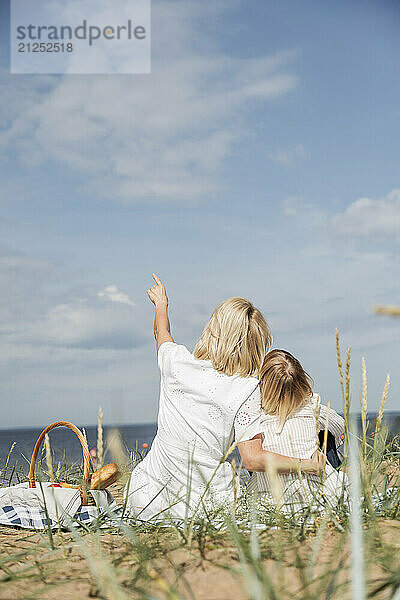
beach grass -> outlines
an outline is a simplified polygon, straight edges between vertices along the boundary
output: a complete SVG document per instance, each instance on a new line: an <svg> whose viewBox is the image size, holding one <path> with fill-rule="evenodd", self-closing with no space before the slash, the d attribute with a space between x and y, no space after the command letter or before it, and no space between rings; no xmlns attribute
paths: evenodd
<svg viewBox="0 0 400 600"><path fill-rule="evenodd" d="M376 423L368 421L366 365L362 363L361 434L355 432L351 417L350 350L346 353L344 370L339 341L337 337L338 363L346 428L346 468L351 476L351 512L345 499L318 512L313 504L293 516L271 504L260 503L250 494L239 494L234 511L189 517L181 528L174 525L147 526L134 519L112 522L106 530L95 525L70 531L35 532L0 526L0 599L38 598L63 600L81 598L168 600L266 600L362 599L366 598L387 599L400 597L400 436L389 437L384 421L384 408L389 391L389 379L385 385ZM111 487L116 499L123 505L123 488L133 468L142 457L138 450L124 447L116 431L104 443L104 456L114 456L122 467L124 479ZM52 465L48 443L39 464L38 480L52 478L79 484L83 472L78 465ZM0 485L9 485L13 462L13 452L1 462ZM104 441L99 433L102 455Z"/></svg>

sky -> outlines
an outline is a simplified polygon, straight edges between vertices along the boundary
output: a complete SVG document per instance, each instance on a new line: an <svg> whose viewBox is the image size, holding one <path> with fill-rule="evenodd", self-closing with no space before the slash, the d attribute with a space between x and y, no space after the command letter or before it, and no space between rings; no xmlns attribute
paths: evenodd
<svg viewBox="0 0 400 600"><path fill-rule="evenodd" d="M152 0L152 72L148 75L11 75L9 61L9 1L0 0L0 427L39 426L64 418L80 424L96 423L98 406L103 406L105 423L135 423L156 421L159 383L153 336L153 309L145 293L155 271L167 285L173 338L192 349L215 306L229 296L247 296L265 315L274 335L274 346L292 351L312 376L323 401L340 411L341 399L336 363L335 328L339 328L343 350L352 347L352 401L356 411L360 400L361 358L367 359L369 410L378 408L387 372L392 375L387 410L400 410L400 320L373 314L376 304L400 304L399 288L400 198L400 4L389 0L343 1L297 0L254 2L243 0Z"/></svg>

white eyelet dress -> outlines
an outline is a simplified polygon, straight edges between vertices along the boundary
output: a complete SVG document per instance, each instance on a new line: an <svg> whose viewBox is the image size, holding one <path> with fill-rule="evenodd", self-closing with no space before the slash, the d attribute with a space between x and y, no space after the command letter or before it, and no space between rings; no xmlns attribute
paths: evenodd
<svg viewBox="0 0 400 600"><path fill-rule="evenodd" d="M127 490L127 505L128 513L142 520L184 519L205 507L213 507L233 500L233 476L231 464L222 460L234 440L245 441L260 433L260 402L251 401L254 394L259 396L258 380L253 377L228 376L215 370L210 361L197 360L184 346L171 342L166 342L159 348L158 361L161 373L161 383L157 434L148 455L134 468Z"/></svg>

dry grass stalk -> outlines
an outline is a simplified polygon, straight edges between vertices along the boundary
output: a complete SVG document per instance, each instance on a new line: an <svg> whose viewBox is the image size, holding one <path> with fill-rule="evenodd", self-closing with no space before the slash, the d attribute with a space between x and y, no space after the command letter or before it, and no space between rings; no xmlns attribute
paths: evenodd
<svg viewBox="0 0 400 600"><path fill-rule="evenodd" d="M10 457L14 448L16 444L16 442L14 441L11 446L7 456L3 473L3 485L6 477L7 469Z"/></svg>
<svg viewBox="0 0 400 600"><path fill-rule="evenodd" d="M389 316L400 317L400 307L393 305L380 306L382 305L375 307L375 313L378 314Z"/></svg>
<svg viewBox="0 0 400 600"><path fill-rule="evenodd" d="M318 395L316 404L315 409L316 433L316 438L317 448L319 445L319 426L320 406L320 396Z"/></svg>
<svg viewBox="0 0 400 600"><path fill-rule="evenodd" d="M338 327L336 330L336 350L337 362L340 379L340 383L342 398L343 414L346 426L345 437L345 457L347 457L349 441L349 424L350 402L350 375L351 353L350 347L347 348L346 357L345 374L343 374L343 365L341 357L340 342Z"/></svg>
<svg viewBox="0 0 400 600"><path fill-rule="evenodd" d="M236 510L238 497L238 484L236 472L236 462L235 458L233 458L231 464L232 471L233 491L234 500L233 505L233 512L234 516L236 514Z"/></svg>
<svg viewBox="0 0 400 600"><path fill-rule="evenodd" d="M265 458L265 471L268 477L272 497L278 509L282 508L283 502L283 490L282 483L279 477L277 469L273 459L268 455Z"/></svg>
<svg viewBox="0 0 400 600"><path fill-rule="evenodd" d="M349 448L349 436L350 438L349 430L350 408L351 401L350 392L351 389L350 384L350 377L351 355L351 349L352 348L348 347L346 353L345 378L344 408L345 430L345 446L344 453L346 459Z"/></svg>
<svg viewBox="0 0 400 600"><path fill-rule="evenodd" d="M362 525L361 506L360 456L357 439L356 426L353 421L351 426L350 447L350 471L352 484L350 488L352 503L350 519L351 523L351 554L352 596L353 600L364 600L365 596L364 549L364 545Z"/></svg>
<svg viewBox="0 0 400 600"><path fill-rule="evenodd" d="M132 472L128 469L129 457L127 456L122 443L121 435L118 429L112 429L107 436L107 446L113 459L118 466L121 473L120 483L125 487Z"/></svg>
<svg viewBox="0 0 400 600"><path fill-rule="evenodd" d="M51 452L50 441L48 434L46 434L45 437L45 443L46 461L49 477L51 483L54 483L55 480L54 475L52 460Z"/></svg>
<svg viewBox="0 0 400 600"><path fill-rule="evenodd" d="M325 426L324 433L323 447L322 450L326 461L327 447L327 441L329 425L330 405L330 399L327 404L327 410Z"/></svg>
<svg viewBox="0 0 400 600"><path fill-rule="evenodd" d="M88 447L89 449L87 434L86 430L83 426L82 428L82 434L85 440ZM94 464L92 455L90 452L90 463L93 471L97 470L96 469L96 467Z"/></svg>
<svg viewBox="0 0 400 600"><path fill-rule="evenodd" d="M362 450L364 461L366 458L366 450L367 442L366 444L367 424L367 375L365 358L362 356L362 385L361 408L361 413L362 431L363 435L362 440Z"/></svg>
<svg viewBox="0 0 400 600"><path fill-rule="evenodd" d="M364 357L362 357L362 408L366 413L367 403L367 379L366 362Z"/></svg>
<svg viewBox="0 0 400 600"><path fill-rule="evenodd" d="M327 457L327 443L329 426L330 404L330 400L328 400L326 417L324 433L324 438L323 443L322 450L324 457L325 463L326 465ZM322 474L322 480L324 480L326 475L325 470L324 470ZM317 429L319 429L318 418L317 420ZM317 443L318 446L319 441L319 437ZM321 494L322 492L322 487L321 489Z"/></svg>
<svg viewBox="0 0 400 600"><path fill-rule="evenodd" d="M181 598L178 594L174 592L169 583L159 574L157 572L152 566L148 570L148 574L158 587L165 595L168 600L181 600Z"/></svg>
<svg viewBox="0 0 400 600"><path fill-rule="evenodd" d="M128 462L128 458L124 450L122 442L120 433L118 429L112 429L109 433L107 437L107 445L110 451L112 457L116 463L120 466L126 465Z"/></svg>
<svg viewBox="0 0 400 600"><path fill-rule="evenodd" d="M99 406L98 413L97 439L97 460L98 468L101 468L103 466L104 456L103 433L103 411L101 406Z"/></svg>
<svg viewBox="0 0 400 600"><path fill-rule="evenodd" d="M86 442L86 444L88 444L88 440L86 430L83 426L82 430L82 434Z"/></svg>
<svg viewBox="0 0 400 600"><path fill-rule="evenodd" d="M83 554L90 571L93 582L100 593L96 593L96 597L102 597L108 600L128 600L128 596L119 581L117 575L117 571L112 563L102 550L100 542L99 532L89 538L93 543L89 544L87 540L80 536L76 528L72 527L71 534Z"/></svg>
<svg viewBox="0 0 400 600"><path fill-rule="evenodd" d="M386 380L383 391L380 405L376 421L374 437L374 455L375 452L377 436L379 432L381 427L384 410L385 405L387 400L389 387L390 383L390 376L391 375L387 374Z"/></svg>
<svg viewBox="0 0 400 600"><path fill-rule="evenodd" d="M343 369L341 357L339 333L338 328L336 328L336 352L338 369L340 377L340 384L343 392Z"/></svg>
<svg viewBox="0 0 400 600"><path fill-rule="evenodd" d="M349 417L350 407L350 376L351 354L351 349L349 346L347 349L346 355L345 378L345 401L347 419Z"/></svg>
<svg viewBox="0 0 400 600"><path fill-rule="evenodd" d="M12 444L8 453L5 465L7 467L11 454L12 453L14 448L16 444L15 440Z"/></svg>

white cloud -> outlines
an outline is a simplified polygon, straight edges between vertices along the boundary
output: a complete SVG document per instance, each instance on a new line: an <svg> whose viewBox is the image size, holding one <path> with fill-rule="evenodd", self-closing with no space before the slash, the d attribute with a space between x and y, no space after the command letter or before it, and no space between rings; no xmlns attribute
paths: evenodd
<svg viewBox="0 0 400 600"><path fill-rule="evenodd" d="M130 299L128 295L118 290L118 288L114 285L108 285L101 291L96 295L100 298L103 298L112 302L116 302L121 304L125 304L134 307L134 302Z"/></svg>
<svg viewBox="0 0 400 600"><path fill-rule="evenodd" d="M299 195L294 195L286 198L282 201L282 206L284 214L289 217L294 216L303 211L305 207L309 207L309 205L305 205L303 196Z"/></svg>
<svg viewBox="0 0 400 600"><path fill-rule="evenodd" d="M245 59L227 56L208 44L203 32L201 51L194 49L194 41L200 35L198 22L199 8L196 2L178 2L163 0L153 12L153 50L152 75L146 76L60 77L52 88L46 87L41 94L35 94L28 106L22 92L14 107L11 120L6 126L0 145L4 152L15 148L21 164L35 168L41 164L52 162L85 175L89 192L126 202L149 201L188 202L221 188L218 171L235 146L247 135L250 127L248 117L254 107L265 105L268 100L286 94L295 88L298 78L291 72L290 65L296 57L296 52L286 51L274 55ZM213 14L223 6L207 2L201 4L203 20L207 11ZM168 40L160 41L168 31Z"/></svg>
<svg viewBox="0 0 400 600"><path fill-rule="evenodd" d="M143 342L142 320L131 298L114 285L109 285L96 294L91 294L86 291L84 296L77 297L65 288L65 274L50 263L36 260L19 253L2 250L0 254L0 282L3 292L0 301L0 342L10 349L25 344L36 344L69 348L104 349L121 349L134 348Z"/></svg>
<svg viewBox="0 0 400 600"><path fill-rule="evenodd" d="M152 340L152 312L149 306L134 306L130 297L113 285L108 285L97 294L88 290L88 284L79 285L75 280L76 275L57 265L4 249L0 249L0 283L2 290L0 301L0 396L7 404L7 415L2 422L2 426L38 425L58 419L63 415L78 423L94 421L99 403L105 407L108 421L152 421L156 413L156 366L153 343L146 349L141 346ZM147 397L144 405L132 413L132 398ZM115 404L118 399L127 406L125 417Z"/></svg>
<svg viewBox="0 0 400 600"><path fill-rule="evenodd" d="M302 195L292 195L285 198L281 201L282 212L291 222L295 232L300 228L303 231L310 229L314 231L319 231L326 230L327 218L328 220L326 213L321 206L314 202L311 202ZM290 227L289 223L285 226Z"/></svg>
<svg viewBox="0 0 400 600"><path fill-rule="evenodd" d="M133 348L143 343L143 332L137 314L132 313L133 304L129 297L119 292L115 286L108 286L114 289L104 295L86 299L76 300L50 308L45 317L34 323L22 336L23 340L35 343L66 347L71 347L89 349L106 349L117 350ZM122 296L123 301L115 299Z"/></svg>
<svg viewBox="0 0 400 600"><path fill-rule="evenodd" d="M280 149L273 153L268 154L268 157L275 162L284 165L292 165L296 160L304 158L307 156L306 150L302 144L297 144L299 145L292 146L285 149Z"/></svg>
<svg viewBox="0 0 400 600"><path fill-rule="evenodd" d="M60 277L54 266L50 263L31 258L21 253L8 251L0 248L0 284L2 291L0 302L0 331L11 333L22 327L41 311L46 304L47 292L46 288L47 282L58 283Z"/></svg>
<svg viewBox="0 0 400 600"><path fill-rule="evenodd" d="M394 189L383 198L376 199L365 197L360 198L348 206L343 213L338 214L331 220L332 227L335 232L342 235L361 237L375 236L400 240L400 189Z"/></svg>
<svg viewBox="0 0 400 600"><path fill-rule="evenodd" d="M51 91L54 87L56 80L52 76L39 75L32 77L20 77L9 73L9 63L0 70L0 75L2 83L2 92L0 95L0 129L2 132L17 124L23 114L29 110L31 106L40 103L45 95Z"/></svg>

